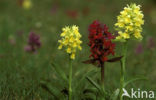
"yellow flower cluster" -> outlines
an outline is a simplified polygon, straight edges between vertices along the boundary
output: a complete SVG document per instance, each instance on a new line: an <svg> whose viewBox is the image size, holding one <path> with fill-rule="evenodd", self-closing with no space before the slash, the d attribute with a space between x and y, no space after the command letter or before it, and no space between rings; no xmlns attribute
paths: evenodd
<svg viewBox="0 0 156 100"><path fill-rule="evenodd" d="M141 25L142 26L144 23L143 17L145 16L143 15L141 10L140 12L140 5L132 4L131 5L127 5L127 7L125 7L123 11L121 11L119 16L117 18L117 23L115 25L117 32L118 30L119 36L116 37L116 40L125 41L130 38L133 37L139 40L142 40L142 34L141 36L142 29Z"/></svg>
<svg viewBox="0 0 156 100"><path fill-rule="evenodd" d="M65 47L67 53L70 54L70 58L73 59L75 59L75 54L77 49L81 50L82 49L80 45L82 42L80 39L81 37L81 33L80 35L79 30L77 26L74 25L70 27L68 26L63 28L62 31L63 31L60 36L61 36L62 39L58 41L60 44L58 48L58 49L62 49L62 47Z"/></svg>
<svg viewBox="0 0 156 100"><path fill-rule="evenodd" d="M32 7L32 3L31 0L24 0L23 3L23 8L26 9L30 9Z"/></svg>

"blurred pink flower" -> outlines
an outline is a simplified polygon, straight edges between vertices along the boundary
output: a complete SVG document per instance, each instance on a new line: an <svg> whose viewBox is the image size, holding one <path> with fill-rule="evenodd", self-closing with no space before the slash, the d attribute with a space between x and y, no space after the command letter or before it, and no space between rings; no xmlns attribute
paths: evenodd
<svg viewBox="0 0 156 100"><path fill-rule="evenodd" d="M78 16L78 12L75 10L68 10L67 12L66 10L66 15L70 17L71 18L76 19Z"/></svg>
<svg viewBox="0 0 156 100"><path fill-rule="evenodd" d="M135 54L139 54L143 53L144 49L143 51L143 46L140 42L139 45L138 43L135 49Z"/></svg>
<svg viewBox="0 0 156 100"><path fill-rule="evenodd" d="M89 7L85 7L84 9L83 7L82 13L84 16L88 16L90 10Z"/></svg>
<svg viewBox="0 0 156 100"><path fill-rule="evenodd" d="M24 48L24 49L26 52L30 52L31 50L31 46L30 45L26 45Z"/></svg>
<svg viewBox="0 0 156 100"><path fill-rule="evenodd" d="M14 39L9 39L9 43L12 45L15 45L16 44L16 40Z"/></svg>
<svg viewBox="0 0 156 100"><path fill-rule="evenodd" d="M51 11L50 11L52 15L56 14L58 11L59 6L56 4L54 4L51 9Z"/></svg>
<svg viewBox="0 0 156 100"><path fill-rule="evenodd" d="M16 40L14 36L12 35L11 34L8 38L8 42L12 45L15 45L16 44Z"/></svg>
<svg viewBox="0 0 156 100"><path fill-rule="evenodd" d="M37 52L37 48L38 49L41 47L40 36L34 33L35 32L30 32L29 36L28 43L24 48L25 51L30 52L36 53Z"/></svg>
<svg viewBox="0 0 156 100"><path fill-rule="evenodd" d="M155 48L155 43L154 38L150 37L147 39L147 48L152 50L153 49Z"/></svg>
<svg viewBox="0 0 156 100"><path fill-rule="evenodd" d="M24 1L25 0L17 0L17 4L21 7L22 7L22 5Z"/></svg>

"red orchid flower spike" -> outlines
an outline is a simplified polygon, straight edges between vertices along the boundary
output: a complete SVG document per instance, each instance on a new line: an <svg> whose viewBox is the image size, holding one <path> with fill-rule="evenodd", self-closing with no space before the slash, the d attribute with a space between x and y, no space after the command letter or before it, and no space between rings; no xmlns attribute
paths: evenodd
<svg viewBox="0 0 156 100"><path fill-rule="evenodd" d="M112 43L111 39L114 39L114 36L109 32L108 31L108 27L104 24L99 23L101 22L95 21L89 26L89 37L88 35L89 41L89 45L91 54L90 56L93 60L93 61L98 63L99 64L103 64L106 60L107 62L108 58L107 56L111 55L110 54L114 55L115 44L113 43Z"/></svg>

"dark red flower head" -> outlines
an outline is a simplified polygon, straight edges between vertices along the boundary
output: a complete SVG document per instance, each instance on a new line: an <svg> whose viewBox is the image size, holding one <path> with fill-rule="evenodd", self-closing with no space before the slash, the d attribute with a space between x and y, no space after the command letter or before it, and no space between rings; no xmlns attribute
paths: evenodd
<svg viewBox="0 0 156 100"><path fill-rule="evenodd" d="M28 44L25 48L26 51L31 52L36 52L37 49L40 48L41 44L40 40L40 36L36 34L33 32L32 31L29 35Z"/></svg>
<svg viewBox="0 0 156 100"><path fill-rule="evenodd" d="M88 35L89 40L89 44L91 53L90 57L94 59L93 60L99 63L100 64L101 64L108 60L107 56L111 54L114 55L114 51L115 45L116 44L112 43L111 39L114 39L114 37L109 31L108 33L108 28L105 24L101 24L97 21L94 21L89 27L89 37Z"/></svg>

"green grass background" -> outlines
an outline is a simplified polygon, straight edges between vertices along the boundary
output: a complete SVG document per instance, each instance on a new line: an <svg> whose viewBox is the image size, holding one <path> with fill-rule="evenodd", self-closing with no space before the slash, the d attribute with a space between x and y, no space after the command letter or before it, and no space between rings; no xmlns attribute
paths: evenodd
<svg viewBox="0 0 156 100"><path fill-rule="evenodd" d="M79 75L78 71L83 69L83 74L91 70L95 70L98 72L96 74L92 75L95 80L100 78L100 69L99 69L92 65L87 65L82 63L82 61L87 60L90 54L88 44L88 25L92 23L93 20L98 20L106 24L109 28L112 33L115 33L114 26L116 22L116 17L123 8L128 4L132 3L136 3L142 5L142 9L145 17L145 24L143 27L143 35L144 39L140 42L136 41L130 41L128 48L128 54L126 66L126 80L133 78L137 76L144 76L149 79L145 81L139 81L135 82L127 87L126 89L129 90L132 88L139 88L142 90L152 90L156 92L156 49L150 50L146 48L147 42L147 37L153 37L155 40L156 34L156 4L155 0L54 0L32 0L33 5L31 9L27 10L24 9L18 5L16 0L0 0L0 100L53 100L52 96L40 87L40 80L48 80L57 85L53 80L55 78L54 71L50 63L53 62L57 63L67 74L68 72L68 55L64 52L57 49L58 45L57 41L61 32L61 28L67 25L78 25L81 33L83 42L82 47L82 51L77 53L76 58L74 61L73 66L74 74ZM119 87L120 73L120 66L119 61L115 63L107 63L105 73L105 83L106 89L111 92ZM40 35L41 39L42 45L37 54L29 54L24 51L24 47L27 43L28 36L30 31L33 31ZM136 55L133 51L138 43L142 43L144 51L140 54ZM78 12L78 15L76 19L71 18L65 14L67 10L74 10ZM122 54L121 48L121 44L117 42L116 51L117 56ZM55 14L51 14L51 10L57 1L58 3L58 9ZM82 11L85 7L89 8L89 12L87 16L82 15ZM16 40L16 44L12 45L8 42L10 37ZM22 36L17 35L17 31L24 31ZM84 85L88 85L87 79L83 81ZM37 24L41 24L41 27L38 27ZM60 87L56 85L56 88L60 88Z"/></svg>

